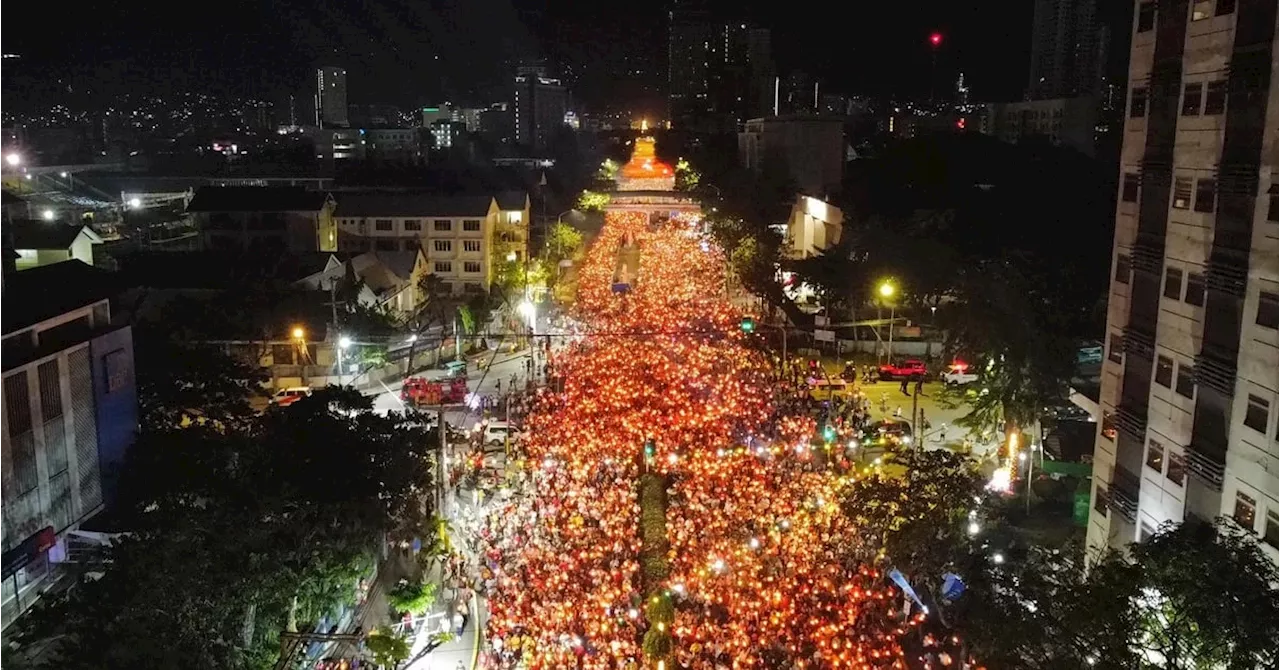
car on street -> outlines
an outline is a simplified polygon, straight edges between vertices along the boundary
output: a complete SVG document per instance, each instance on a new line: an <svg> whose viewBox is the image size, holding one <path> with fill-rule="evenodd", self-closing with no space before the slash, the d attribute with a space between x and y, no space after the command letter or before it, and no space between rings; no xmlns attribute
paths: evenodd
<svg viewBox="0 0 1280 670"><path fill-rule="evenodd" d="M892 362L879 366L879 376L881 380L915 379L924 377L927 373L927 369L926 365L922 360L916 359L907 359L897 363Z"/></svg>
<svg viewBox="0 0 1280 670"><path fill-rule="evenodd" d="M291 387L278 390L271 398L271 403L280 407L285 407L303 398L311 395L312 391L311 387Z"/></svg>
<svg viewBox="0 0 1280 670"><path fill-rule="evenodd" d="M942 381L948 385L963 385L978 380L978 374L971 372L967 364L962 362L957 361L948 366L941 376Z"/></svg>
<svg viewBox="0 0 1280 670"><path fill-rule="evenodd" d="M445 372L444 376L448 378L465 377L467 370L467 361L455 360L443 363L440 368Z"/></svg>
<svg viewBox="0 0 1280 670"><path fill-rule="evenodd" d="M482 441L486 446L505 445L508 440L512 442L516 441L521 435L518 429L514 426L504 421L490 421L484 425Z"/></svg>

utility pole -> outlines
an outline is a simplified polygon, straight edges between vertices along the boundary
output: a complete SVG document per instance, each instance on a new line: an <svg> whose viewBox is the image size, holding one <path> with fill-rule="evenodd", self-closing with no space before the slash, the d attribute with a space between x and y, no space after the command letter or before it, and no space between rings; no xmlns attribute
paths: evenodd
<svg viewBox="0 0 1280 670"><path fill-rule="evenodd" d="M917 420L921 411L918 407L918 400L919 392L918 388L913 388L912 401L912 429L918 449L923 447L920 443L923 437L920 428L923 422Z"/></svg>
<svg viewBox="0 0 1280 670"><path fill-rule="evenodd" d="M442 405L437 408L437 427L439 435L439 447L440 453L437 459L437 468L438 472L436 490L437 488L437 511L443 516L447 517L447 500L448 480L447 455L448 446L447 435L447 425L445 421L445 413Z"/></svg>

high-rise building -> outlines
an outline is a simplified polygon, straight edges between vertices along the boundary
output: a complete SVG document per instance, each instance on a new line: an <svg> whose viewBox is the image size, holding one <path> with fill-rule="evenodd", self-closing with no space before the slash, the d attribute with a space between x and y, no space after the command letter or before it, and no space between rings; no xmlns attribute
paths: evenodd
<svg viewBox="0 0 1280 670"><path fill-rule="evenodd" d="M1272 0L1210 0L1162 2L1139 0L1134 3L1127 114L1124 128L1100 405L1102 415L1094 451L1092 509L1088 531L1090 547L1120 546L1141 539L1165 522L1230 516L1262 537L1274 561L1279 530L1277 395L1277 302L1277 114L1276 3Z"/></svg>
<svg viewBox="0 0 1280 670"><path fill-rule="evenodd" d="M332 67L322 67L317 70L315 106L316 125L320 127L345 127L349 125L348 119L346 71L342 68Z"/></svg>
<svg viewBox="0 0 1280 670"><path fill-rule="evenodd" d="M514 79L514 88L512 100L515 144L522 145L537 151L547 150L555 134L565 123L565 114L568 109L567 90L558 79L548 77L545 67L520 67Z"/></svg>
<svg viewBox="0 0 1280 670"><path fill-rule="evenodd" d="M686 2L669 12L668 55L668 88L669 118L678 126L706 129L733 129L748 118L763 116L772 112L774 71L769 30L751 27L747 23L716 21L708 12Z"/></svg>
<svg viewBox="0 0 1280 670"><path fill-rule="evenodd" d="M1034 0L1030 77L1026 93L1027 100L1034 100L1098 95L1102 87L1105 71L1104 56L1108 40L1106 28L1101 23L1098 16L1098 0Z"/></svg>

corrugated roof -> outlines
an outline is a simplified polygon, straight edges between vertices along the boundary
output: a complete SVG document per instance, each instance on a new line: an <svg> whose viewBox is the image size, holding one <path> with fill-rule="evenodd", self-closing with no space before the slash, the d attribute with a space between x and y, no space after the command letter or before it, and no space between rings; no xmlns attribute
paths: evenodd
<svg viewBox="0 0 1280 670"><path fill-rule="evenodd" d="M3 332L7 334L112 296L119 288L118 277L113 273L90 266L78 260L73 259L11 273L4 278L4 289Z"/></svg>
<svg viewBox="0 0 1280 670"><path fill-rule="evenodd" d="M416 217L429 218L434 216L449 217L471 216L480 217L486 216L493 201L493 196L386 193L340 193L335 196L337 204L334 217Z"/></svg>
<svg viewBox="0 0 1280 670"><path fill-rule="evenodd" d="M198 189L188 206L189 212L317 212L322 209L328 196L325 192L309 191L300 187L202 187Z"/></svg>
<svg viewBox="0 0 1280 670"><path fill-rule="evenodd" d="M49 222L19 219L7 226L13 249L32 250L66 250L86 227L80 224L72 225L56 222Z"/></svg>

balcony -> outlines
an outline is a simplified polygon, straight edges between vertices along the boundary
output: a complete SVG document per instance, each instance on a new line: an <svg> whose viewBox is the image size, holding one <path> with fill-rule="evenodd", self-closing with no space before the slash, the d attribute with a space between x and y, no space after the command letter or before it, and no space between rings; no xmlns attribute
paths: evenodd
<svg viewBox="0 0 1280 670"><path fill-rule="evenodd" d="M1147 332L1130 324L1125 327L1123 333L1124 351L1129 354L1135 354L1149 359L1154 356L1154 333Z"/></svg>
<svg viewBox="0 0 1280 670"><path fill-rule="evenodd" d="M1210 387L1226 397L1233 397L1237 370L1234 362L1217 354L1206 345L1196 357L1193 372L1197 384Z"/></svg>
<svg viewBox="0 0 1280 670"><path fill-rule="evenodd" d="M1240 298L1245 297L1248 266L1247 254L1229 252L1225 252L1219 248L1215 248L1209 259L1206 277L1206 284L1209 289Z"/></svg>
<svg viewBox="0 0 1280 670"><path fill-rule="evenodd" d="M1123 403L1116 410L1115 419L1118 429L1140 443L1145 441L1145 433L1147 424L1146 413L1146 408L1139 408Z"/></svg>
<svg viewBox="0 0 1280 670"><path fill-rule="evenodd" d="M1138 507L1138 501L1140 486L1140 481L1138 477L1123 467L1116 466L1113 473L1108 506L1131 522L1135 521Z"/></svg>
<svg viewBox="0 0 1280 670"><path fill-rule="evenodd" d="M1198 448L1193 438L1193 443L1187 447L1186 452L1188 457L1187 462L1188 470L1198 479L1214 491L1221 492L1223 488L1225 465L1222 459L1212 454L1206 449Z"/></svg>

